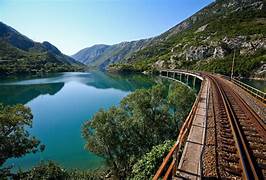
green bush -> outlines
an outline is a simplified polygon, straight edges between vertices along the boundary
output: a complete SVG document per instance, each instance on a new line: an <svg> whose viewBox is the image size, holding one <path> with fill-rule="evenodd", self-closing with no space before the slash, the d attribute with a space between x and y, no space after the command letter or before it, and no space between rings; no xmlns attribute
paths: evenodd
<svg viewBox="0 0 266 180"><path fill-rule="evenodd" d="M168 153L173 146L175 142L176 141L172 141L168 140L164 142L165 143L153 147L151 151L147 153L136 163L134 165L132 169L132 174L130 179L137 180L144 179L142 180L153 179L151 178L155 175L156 171L160 166L163 161L163 159Z"/></svg>

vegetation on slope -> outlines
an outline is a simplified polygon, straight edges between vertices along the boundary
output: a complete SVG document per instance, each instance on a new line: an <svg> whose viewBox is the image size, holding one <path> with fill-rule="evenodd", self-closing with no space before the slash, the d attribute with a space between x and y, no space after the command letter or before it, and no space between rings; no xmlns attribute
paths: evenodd
<svg viewBox="0 0 266 180"><path fill-rule="evenodd" d="M132 169L132 173L130 178L128 178L134 180L147 179L152 179L158 169L159 168L163 161L162 157L166 157L170 150L173 146L175 142L176 141L172 141L168 140L169 141L166 141L162 144L154 146L151 151L147 153L139 160L134 165Z"/></svg>
<svg viewBox="0 0 266 180"><path fill-rule="evenodd" d="M77 64L78 65L74 65L67 63L66 63L59 61L56 57L51 54L46 52L40 53L35 53L31 52L31 53L18 49L5 42L1 41L0 42L0 75L26 74L33 73L31 74L42 73L57 72L74 71L81 70L84 68L83 67Z"/></svg>

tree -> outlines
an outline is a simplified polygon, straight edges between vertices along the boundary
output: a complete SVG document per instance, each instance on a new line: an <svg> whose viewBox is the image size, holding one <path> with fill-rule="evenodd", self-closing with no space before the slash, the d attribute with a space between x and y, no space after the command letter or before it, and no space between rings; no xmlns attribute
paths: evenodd
<svg viewBox="0 0 266 180"><path fill-rule="evenodd" d="M139 159L144 154L148 152L156 145L161 144L166 140L176 138L179 129L178 124L179 120L175 117L181 117L181 115L178 116L178 110L173 113L173 109L179 110L181 108L174 107L172 106L181 105L185 102L191 105L190 99L186 96L192 94L187 91L182 91L176 86L168 91L168 89L162 85L158 85L148 89L143 89L137 90L123 99L118 107L111 107L108 111L101 110L95 114L93 118L85 123L83 127L83 137L87 140L86 148L100 156L104 157L116 176L123 179L129 175L130 175L132 167ZM174 94L185 93L178 96L181 103L178 103L178 100L173 100L169 103L169 96L170 92ZM175 93L170 91L179 91Z"/></svg>
<svg viewBox="0 0 266 180"><path fill-rule="evenodd" d="M0 105L0 161L0 166L2 166L7 159L12 158L17 158L31 152L35 153L39 150L44 151L44 145L40 145L40 141L39 141L34 137L30 135L26 128L27 126L31 128L33 116L30 109L22 105L9 106L5 106L1 104ZM0 172L1 175L1 169Z"/></svg>
<svg viewBox="0 0 266 180"><path fill-rule="evenodd" d="M168 92L166 87L162 85L157 85L148 90L142 89L143 90L138 90L124 98L121 102L121 108L128 114L129 114L127 127L128 125L131 131L133 129L136 131L129 136L136 141L133 143L142 148L135 148L140 151L139 154L151 149L153 145L159 144L163 142L164 140L175 137L177 132L176 127L175 121L171 112L171 108L167 102L167 98Z"/></svg>
<svg viewBox="0 0 266 180"><path fill-rule="evenodd" d="M83 129L83 137L87 140L86 148L100 156L104 157L109 165L113 168L114 172L117 176L122 176L119 171L120 168L124 168L124 163L128 153L124 152L129 148L126 148L127 144L125 137L125 132L123 129L121 121L123 121L125 114L118 108L112 107L107 111L101 110L95 114L92 121L88 121L84 124Z"/></svg>

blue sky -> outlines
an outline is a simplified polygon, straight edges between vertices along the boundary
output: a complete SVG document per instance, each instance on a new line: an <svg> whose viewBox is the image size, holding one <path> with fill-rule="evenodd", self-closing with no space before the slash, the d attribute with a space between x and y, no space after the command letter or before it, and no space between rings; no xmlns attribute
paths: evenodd
<svg viewBox="0 0 266 180"><path fill-rule="evenodd" d="M71 55L83 48L97 44L115 44L124 41L128 41L151 37L158 35L162 33L196 12L214 0L0 0L0 21L1 21L11 26L23 34L36 41L48 41L55 45L65 54Z"/></svg>

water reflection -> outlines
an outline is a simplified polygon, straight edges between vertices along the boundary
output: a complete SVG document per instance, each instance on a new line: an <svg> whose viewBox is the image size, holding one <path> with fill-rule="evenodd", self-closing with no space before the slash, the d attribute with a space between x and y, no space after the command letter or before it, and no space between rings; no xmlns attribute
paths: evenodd
<svg viewBox="0 0 266 180"><path fill-rule="evenodd" d="M63 88L64 84L65 83L53 83L51 84L43 84L23 85L1 85L0 88L1 89L0 94L0 102L6 104L15 104L20 103L25 104L32 100L40 95L44 95L46 94L53 95L55 94Z"/></svg>
<svg viewBox="0 0 266 180"><path fill-rule="evenodd" d="M142 88L146 88L150 87L154 84L154 80L147 76L140 74L134 74L124 75L122 76L118 74L107 74L100 72L96 72L92 74L91 73L93 81L86 83L87 85L95 87L101 89L106 89L111 88L118 89L124 91L134 91L135 89Z"/></svg>
<svg viewBox="0 0 266 180"><path fill-rule="evenodd" d="M116 74L108 74L103 72L95 71L94 72L86 73L75 72L67 73L60 73L39 78L35 78L31 79L28 76L24 81L20 78L15 79L2 79L0 83L0 102L6 104L15 104L20 103L25 104L29 102L39 96L47 94L54 95L62 89L66 83L73 82L77 82L85 85L94 87L98 89L107 89L111 88L127 92L133 91L139 88L146 88L151 87L155 82L149 77L139 74L123 75L123 76Z"/></svg>

